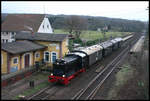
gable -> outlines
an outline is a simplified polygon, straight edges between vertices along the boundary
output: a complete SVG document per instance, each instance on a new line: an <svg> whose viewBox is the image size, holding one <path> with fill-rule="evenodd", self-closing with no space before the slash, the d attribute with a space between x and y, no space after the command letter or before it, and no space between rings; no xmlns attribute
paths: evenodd
<svg viewBox="0 0 150 101"><path fill-rule="evenodd" d="M50 23L48 19L49 18L44 18L38 30L39 33L53 33L53 31Z"/></svg>

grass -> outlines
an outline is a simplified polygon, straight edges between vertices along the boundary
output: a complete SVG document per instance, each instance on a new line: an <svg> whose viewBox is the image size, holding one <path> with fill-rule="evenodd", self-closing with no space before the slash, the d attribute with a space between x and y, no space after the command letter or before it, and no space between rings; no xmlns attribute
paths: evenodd
<svg viewBox="0 0 150 101"><path fill-rule="evenodd" d="M35 80L39 80L44 79L46 79L44 78L49 76L49 73L43 74L44 73L40 74L39 74L35 76L32 78L30 79Z"/></svg>
<svg viewBox="0 0 150 101"><path fill-rule="evenodd" d="M103 34L101 32L88 30L89 31L83 31L80 37L80 38L88 40L92 40L101 39L103 38ZM115 37L116 37L119 36L117 37L123 36L131 33L129 32L106 32L106 38L110 38L110 36ZM54 33L58 34L62 33L65 34L63 33L68 34L70 34L64 30L60 29L56 29L55 28Z"/></svg>
<svg viewBox="0 0 150 101"><path fill-rule="evenodd" d="M123 68L116 74L116 79L115 84L113 88L113 90L112 88L108 94L108 98L106 99L111 99L116 96L117 93L120 88L120 86L121 88L123 84L125 84L127 80L128 80L132 77L133 73L133 68L132 70L129 64L125 64L121 67Z"/></svg>
<svg viewBox="0 0 150 101"><path fill-rule="evenodd" d="M133 73L133 69L131 69L130 65L126 64L125 63L122 67L122 69L117 73L116 77L117 81L116 79L116 84L117 86L122 85L131 77L133 76L131 76Z"/></svg>

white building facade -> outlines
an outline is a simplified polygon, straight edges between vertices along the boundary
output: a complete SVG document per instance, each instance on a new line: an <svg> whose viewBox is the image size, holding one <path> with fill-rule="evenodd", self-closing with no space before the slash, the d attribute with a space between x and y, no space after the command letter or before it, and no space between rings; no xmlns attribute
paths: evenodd
<svg viewBox="0 0 150 101"><path fill-rule="evenodd" d="M32 14L31 15L29 14L23 15L19 14L16 16L17 15L12 15L10 14L8 18L5 19L7 20L2 23L1 39L1 43L3 43L11 42L15 41L15 36L17 33L18 32L26 31L35 33L39 32L37 33L49 33L49 34L53 33L53 30L49 21L48 18L45 17L45 15L40 15L36 14L38 15L34 14L36 15Z"/></svg>
<svg viewBox="0 0 150 101"><path fill-rule="evenodd" d="M15 41L14 35L15 37L16 33L17 32L1 32L1 43L4 43L11 42Z"/></svg>

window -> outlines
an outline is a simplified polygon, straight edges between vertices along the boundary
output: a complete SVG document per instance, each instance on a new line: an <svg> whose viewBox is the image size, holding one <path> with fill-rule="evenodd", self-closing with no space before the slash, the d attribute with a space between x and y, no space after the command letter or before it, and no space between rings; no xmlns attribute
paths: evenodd
<svg viewBox="0 0 150 101"><path fill-rule="evenodd" d="M8 35L8 32L6 32L6 35Z"/></svg>
<svg viewBox="0 0 150 101"><path fill-rule="evenodd" d="M13 64L18 64L18 58L16 57L17 58L13 58Z"/></svg>
<svg viewBox="0 0 150 101"><path fill-rule="evenodd" d="M14 34L14 32L12 32L12 37Z"/></svg>
<svg viewBox="0 0 150 101"><path fill-rule="evenodd" d="M13 31L11 34L11 38L14 38L15 34Z"/></svg>
<svg viewBox="0 0 150 101"><path fill-rule="evenodd" d="M49 28L49 25L47 25L47 28Z"/></svg>
<svg viewBox="0 0 150 101"><path fill-rule="evenodd" d="M36 52L35 55L36 58L39 58L40 57L40 53L38 52Z"/></svg>
<svg viewBox="0 0 150 101"><path fill-rule="evenodd" d="M52 63L56 61L57 57L56 55L57 55L54 51L52 54Z"/></svg>
<svg viewBox="0 0 150 101"><path fill-rule="evenodd" d="M4 41L6 40L2 39L2 43L6 42Z"/></svg>
<svg viewBox="0 0 150 101"><path fill-rule="evenodd" d="M4 32L3 35L6 36L6 32Z"/></svg>
<svg viewBox="0 0 150 101"><path fill-rule="evenodd" d="M49 52L44 52L44 60L45 62L49 62L49 54L50 56Z"/></svg>
<svg viewBox="0 0 150 101"><path fill-rule="evenodd" d="M59 50L59 45L56 45L56 49Z"/></svg>
<svg viewBox="0 0 150 101"><path fill-rule="evenodd" d="M44 30L44 26L43 24L43 28Z"/></svg>
<svg viewBox="0 0 150 101"><path fill-rule="evenodd" d="M7 44L8 40L8 39L5 40Z"/></svg>

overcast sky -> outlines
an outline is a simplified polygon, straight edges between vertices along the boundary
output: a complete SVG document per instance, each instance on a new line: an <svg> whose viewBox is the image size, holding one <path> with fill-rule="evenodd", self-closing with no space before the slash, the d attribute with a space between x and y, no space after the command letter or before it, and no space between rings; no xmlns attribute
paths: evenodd
<svg viewBox="0 0 150 101"><path fill-rule="evenodd" d="M2 13L31 13L50 14L59 14L72 15L70 14L79 15L98 16L109 17L116 18L120 18L132 20L148 21L149 19L148 10L146 10L149 5L148 6L149 2L147 1L110 1L81 1L61 1L44 1L46 2L38 1L31 1L33 2L27 1L6 1L2 1L1 4L2 5L1 7ZM45 11L44 9L45 7Z"/></svg>

